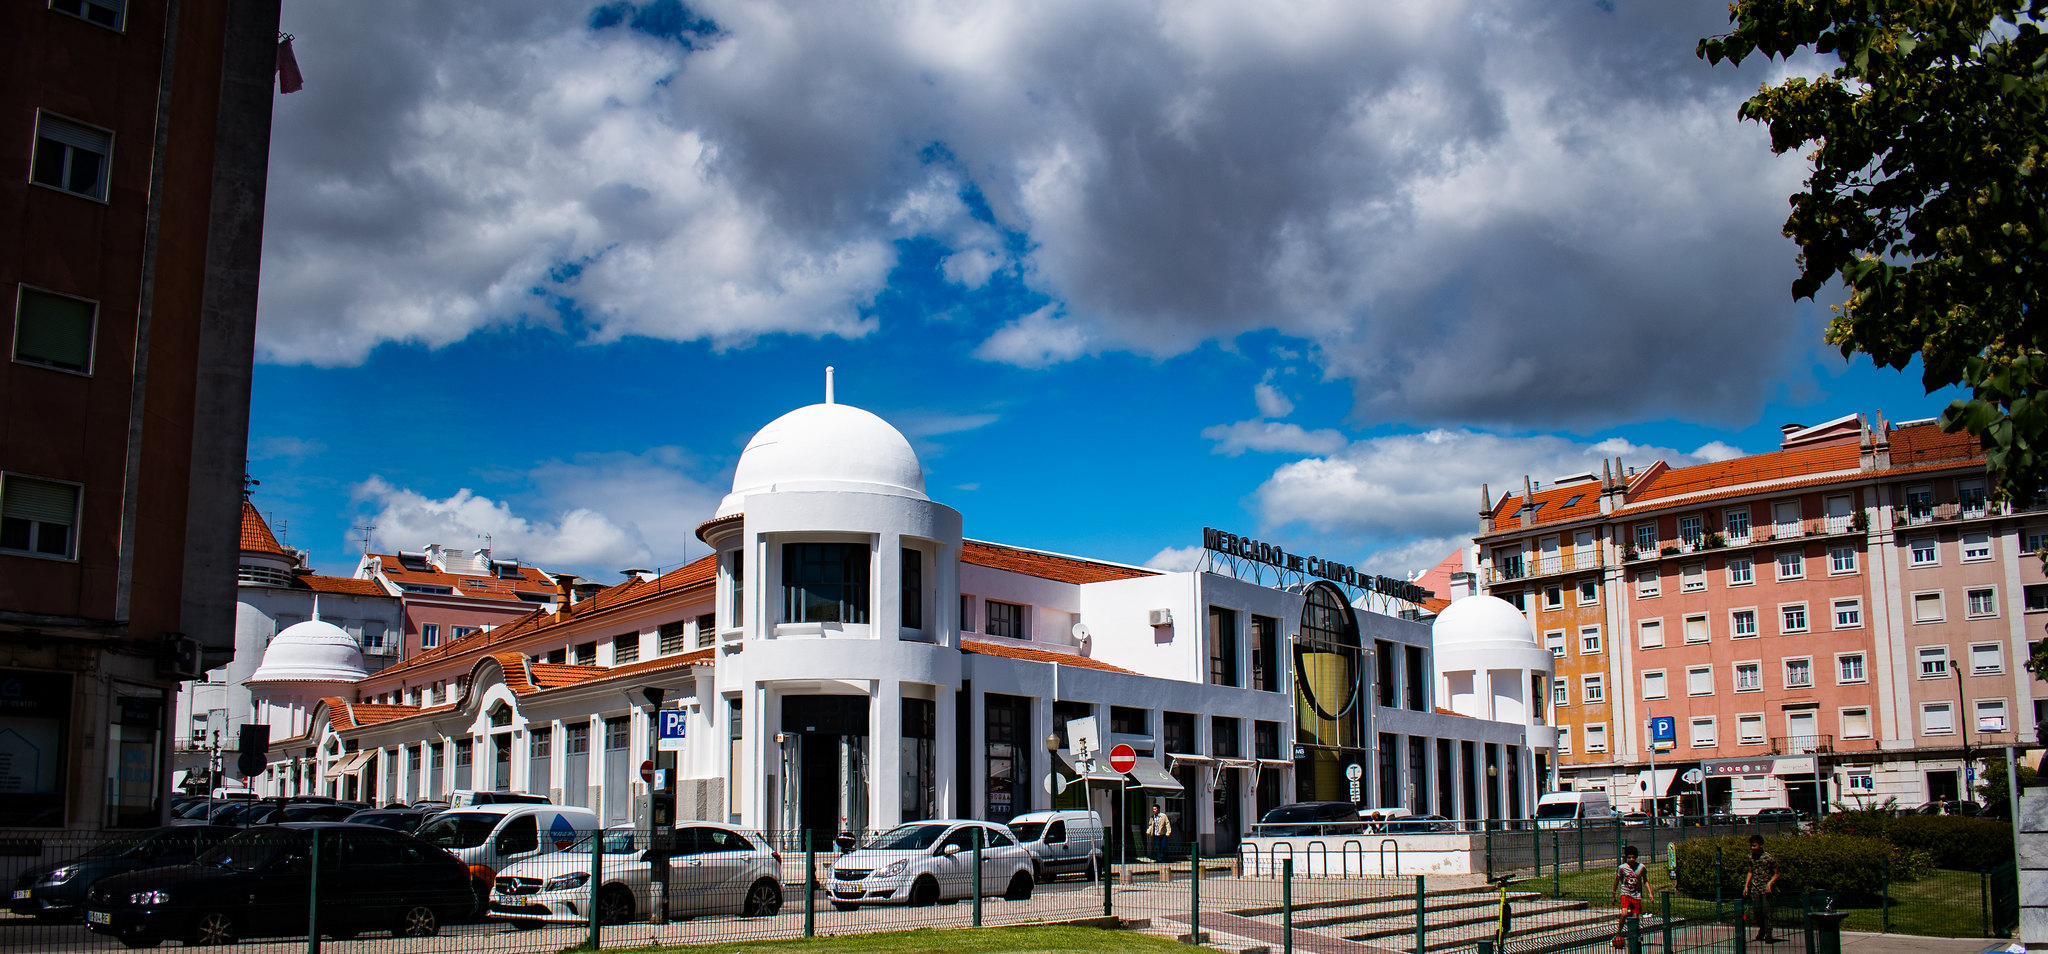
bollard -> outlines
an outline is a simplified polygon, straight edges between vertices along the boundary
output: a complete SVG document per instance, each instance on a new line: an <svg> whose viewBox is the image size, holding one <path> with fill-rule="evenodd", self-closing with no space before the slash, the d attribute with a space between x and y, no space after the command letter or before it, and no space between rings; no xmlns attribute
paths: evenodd
<svg viewBox="0 0 2048 954"><path fill-rule="evenodd" d="M600 946L600 925L598 907L598 899L603 881L601 872L602 856L602 829L593 829L590 833L592 845L591 853L590 892L587 910L588 934L586 947L596 951Z"/></svg>
<svg viewBox="0 0 2048 954"><path fill-rule="evenodd" d="M311 832L310 865L307 928L307 954L319 954L321 949L318 922L319 899L320 847L319 831L316 829Z"/></svg>
<svg viewBox="0 0 2048 954"><path fill-rule="evenodd" d="M1640 923L1640 915L1630 915L1625 918L1626 950L1629 954L1642 954Z"/></svg>
<svg viewBox="0 0 2048 954"><path fill-rule="evenodd" d="M1418 874L1415 878L1415 952L1426 952L1425 938L1426 932L1426 901L1425 878Z"/></svg>
<svg viewBox="0 0 2048 954"><path fill-rule="evenodd" d="M973 871L972 887L973 895L972 925L977 928L981 927L983 922L983 891L982 848L985 829L976 826L972 851Z"/></svg>
<svg viewBox="0 0 2048 954"><path fill-rule="evenodd" d="M802 837L806 869L805 883L806 887L804 908L803 937L815 937L816 898L818 888L813 830L807 828L803 832Z"/></svg>
<svg viewBox="0 0 2048 954"><path fill-rule="evenodd" d="M1293 954L1293 908L1292 891L1293 863L1291 858L1283 860L1281 869L1282 883L1282 912L1283 954Z"/></svg>

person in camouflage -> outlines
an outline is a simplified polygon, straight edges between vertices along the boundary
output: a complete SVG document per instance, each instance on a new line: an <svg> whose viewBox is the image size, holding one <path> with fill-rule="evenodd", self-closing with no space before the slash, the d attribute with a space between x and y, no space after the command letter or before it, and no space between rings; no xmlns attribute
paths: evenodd
<svg viewBox="0 0 2048 954"><path fill-rule="evenodd" d="M1748 900L1750 920L1757 925L1756 940L1768 943L1777 943L1771 922L1771 893L1779 877L1776 860L1763 849L1763 838L1759 835L1751 835L1749 840L1750 854L1750 870L1745 883L1745 894Z"/></svg>

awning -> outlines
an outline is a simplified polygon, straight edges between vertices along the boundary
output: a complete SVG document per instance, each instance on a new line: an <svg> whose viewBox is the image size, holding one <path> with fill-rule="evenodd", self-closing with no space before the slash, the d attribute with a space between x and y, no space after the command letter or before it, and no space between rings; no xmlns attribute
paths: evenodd
<svg viewBox="0 0 2048 954"><path fill-rule="evenodd" d="M1248 771L1254 771L1259 767L1259 763L1253 760L1231 759L1221 759L1220 767L1226 769L1238 769Z"/></svg>
<svg viewBox="0 0 2048 954"><path fill-rule="evenodd" d="M1171 761L1171 765L1176 768L1184 764L1205 765L1217 761L1207 755L1174 753L1168 752L1167 756Z"/></svg>
<svg viewBox="0 0 2048 954"><path fill-rule="evenodd" d="M1274 759L1263 759L1257 759L1257 763L1261 768L1280 769L1287 768L1291 769L1294 763L1288 760Z"/></svg>
<svg viewBox="0 0 2048 954"><path fill-rule="evenodd" d="M1119 782L1123 780L1123 776L1109 767L1106 759L1097 759L1092 761L1093 770L1083 774L1068 748L1057 749L1058 756L1070 772L1086 781Z"/></svg>
<svg viewBox="0 0 2048 954"><path fill-rule="evenodd" d="M1682 781L1683 768L1665 769L1660 768L1652 770L1644 770L1638 773L1635 789L1638 797L1649 797L1653 786L1657 797L1668 797L1679 793L1687 787Z"/></svg>
<svg viewBox="0 0 2048 954"><path fill-rule="evenodd" d="M1175 792L1184 791L1184 787L1166 771L1157 758L1147 756L1138 758L1129 775L1140 788L1158 791Z"/></svg>
<svg viewBox="0 0 2048 954"><path fill-rule="evenodd" d="M342 755L328 770L327 775L331 777L355 774L363 769L375 752L375 750L364 750Z"/></svg>

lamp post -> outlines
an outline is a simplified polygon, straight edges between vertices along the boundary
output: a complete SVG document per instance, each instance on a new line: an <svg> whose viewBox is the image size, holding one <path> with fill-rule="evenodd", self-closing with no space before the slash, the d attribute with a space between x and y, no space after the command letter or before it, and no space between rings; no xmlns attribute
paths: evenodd
<svg viewBox="0 0 2048 954"><path fill-rule="evenodd" d="M1968 707L1962 673L1959 665L1951 662L1950 667L1958 688L1958 698L1956 720L1962 744L1963 780L1960 801L1972 801L1971 784L1974 780L1974 771L1971 759L1969 728L1969 723L1965 721Z"/></svg>

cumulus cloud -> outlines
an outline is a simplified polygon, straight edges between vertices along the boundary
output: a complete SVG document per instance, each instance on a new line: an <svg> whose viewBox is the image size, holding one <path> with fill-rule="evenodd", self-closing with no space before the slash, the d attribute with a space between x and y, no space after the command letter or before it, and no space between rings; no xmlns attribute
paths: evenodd
<svg viewBox="0 0 2048 954"><path fill-rule="evenodd" d="M1200 546L1166 547L1144 561L1142 565L1154 569L1170 572L1182 572L1197 569L1203 562L1206 552Z"/></svg>
<svg viewBox="0 0 2048 954"><path fill-rule="evenodd" d="M1471 543L1469 534L1463 537L1452 536L1419 538L1378 550L1359 563L1360 568L1368 572L1399 578L1426 571L1442 561L1446 556Z"/></svg>
<svg viewBox="0 0 2048 954"><path fill-rule="evenodd" d="M267 360L349 364L384 341L439 346L485 329L527 322L605 341L636 335L740 347L765 334L864 336L906 239L938 242L943 279L972 289L1008 272L1054 304L1023 317L991 318L978 357L1034 369L1116 349L1166 356L1267 327L1303 339L1327 374L1352 381L1361 418L1554 424L1673 410L1726 417L1754 407L1791 341L1812 328L1786 301L1794 258L1777 230L1800 163L1769 155L1763 130L1734 116L1769 64L1709 69L1692 55L1695 38L1726 28L1713 5L1402 0L1376 4L990 0L984 3L725 0L614 2L593 18L587 0L507 0L484 7L369 1L288 9L310 86L279 104L269 195L260 345Z"/></svg>
<svg viewBox="0 0 2048 954"><path fill-rule="evenodd" d="M486 537L496 556L607 582L616 580L616 571L631 566L671 566L706 554L704 545L694 539L694 528L713 513L721 491L689 477L690 460L676 448L659 448L640 454L590 454L539 463L524 476L529 489L517 505L463 488L439 497L371 476L356 486L353 497L370 511L357 519L360 526L375 526L373 546L385 550L415 550L434 543L466 549L486 545Z"/></svg>
<svg viewBox="0 0 2048 954"><path fill-rule="evenodd" d="M1348 443L1341 433L1332 429L1307 430L1295 424L1272 421L1256 420L1208 427L1201 432L1202 438L1217 442L1212 452L1233 457L1239 456L1248 450L1265 453L1287 453L1330 454L1342 448Z"/></svg>
<svg viewBox="0 0 2048 954"><path fill-rule="evenodd" d="M1269 418L1282 418L1291 413L1294 408L1292 401L1270 383L1262 381L1254 387L1255 401L1262 417Z"/></svg>

